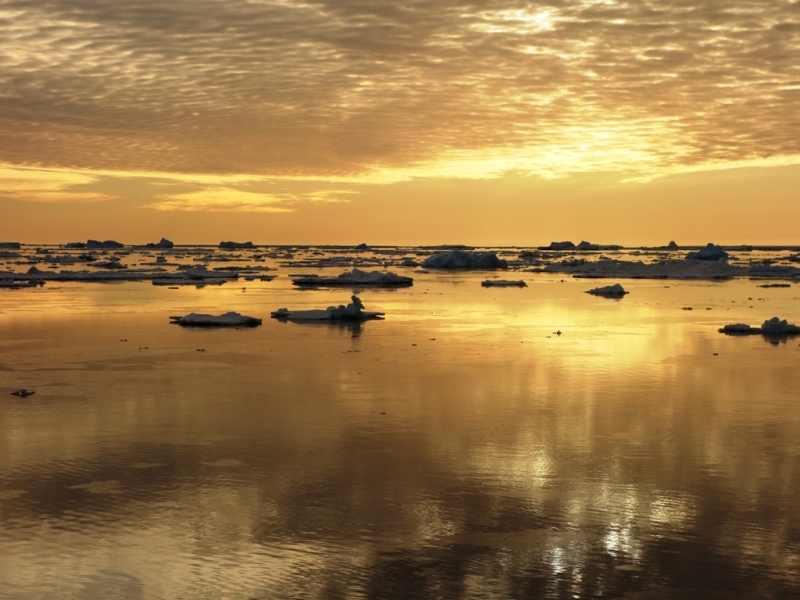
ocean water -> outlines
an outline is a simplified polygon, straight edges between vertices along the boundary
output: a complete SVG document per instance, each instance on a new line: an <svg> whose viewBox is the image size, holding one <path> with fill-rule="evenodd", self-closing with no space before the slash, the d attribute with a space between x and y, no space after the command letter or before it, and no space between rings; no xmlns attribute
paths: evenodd
<svg viewBox="0 0 800 600"><path fill-rule="evenodd" d="M594 283L542 273L510 273L502 277L527 280L527 288L482 288L486 273L416 273L413 288L359 291L366 308L386 312L386 320L347 325L280 323L268 314L279 307L320 308L349 301L350 289L293 290L286 266L272 282L239 280L222 286L169 288L143 283L48 283L38 289L0 290L0 599L534 598L798 598L800 585L800 338L730 337L716 331L728 322L760 323L774 315L800 323L799 287L759 289L760 281L621 281L631 293L619 301L584 294ZM265 319L258 328L195 330L169 324L169 315L230 310ZM8 394L22 386L37 392L25 400Z"/></svg>

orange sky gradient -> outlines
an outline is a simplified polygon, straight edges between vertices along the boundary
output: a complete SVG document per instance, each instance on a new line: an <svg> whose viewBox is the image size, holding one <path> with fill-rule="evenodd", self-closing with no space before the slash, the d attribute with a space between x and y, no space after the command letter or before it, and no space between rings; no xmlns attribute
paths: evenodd
<svg viewBox="0 0 800 600"><path fill-rule="evenodd" d="M800 244L800 1L617 1L411 0L401 3L379 0L193 0L106 2L99 0L0 0L0 240L45 244L108 238L135 245L167 237L177 243L216 243L224 239L270 244L408 244L543 245L555 239L629 245L700 244Z"/></svg>

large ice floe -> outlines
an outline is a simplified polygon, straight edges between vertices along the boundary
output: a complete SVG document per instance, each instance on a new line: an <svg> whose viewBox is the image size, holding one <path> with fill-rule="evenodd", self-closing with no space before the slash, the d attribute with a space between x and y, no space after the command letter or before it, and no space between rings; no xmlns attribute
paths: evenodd
<svg viewBox="0 0 800 600"><path fill-rule="evenodd" d="M551 263L544 268L545 272L553 272L571 274L575 277L592 278L673 279L725 279L747 275L747 267L730 265L726 260L663 260L653 263L645 263L641 261L628 261L608 259L602 259L594 262L572 261L564 261L560 263Z"/></svg>
<svg viewBox="0 0 800 600"><path fill-rule="evenodd" d="M741 323L729 324L719 329L719 332L731 335L749 335L753 334L772 335L796 335L800 334L800 326L788 323L787 320L781 320L777 316L765 321L760 328Z"/></svg>
<svg viewBox="0 0 800 600"><path fill-rule="evenodd" d="M315 275L311 275L297 278L292 280L293 284L299 286L359 286L394 287L409 286L413 284L413 278L399 275L391 272L383 272L375 271L367 272L356 268L349 272L344 272L336 277L326 277Z"/></svg>
<svg viewBox="0 0 800 600"><path fill-rule="evenodd" d="M497 279L495 280L485 280L481 282L481 285L485 287L527 287L526 281L520 280L503 280Z"/></svg>
<svg viewBox="0 0 800 600"><path fill-rule="evenodd" d="M238 279L239 273L235 271L219 270L210 271L204 266L196 266L177 273L165 273L160 276L153 279L152 283L155 285L219 285L226 282Z"/></svg>
<svg viewBox="0 0 800 600"><path fill-rule="evenodd" d="M728 253L723 248L712 243L708 243L706 247L698 251L688 253L685 258L688 259L712 261L724 260L728 258Z"/></svg>
<svg viewBox="0 0 800 600"><path fill-rule="evenodd" d="M623 287L622 285L617 283L613 285L595 288L587 291L586 293L594 295L606 297L619 298L628 293Z"/></svg>
<svg viewBox="0 0 800 600"><path fill-rule="evenodd" d="M199 327L252 327L262 325L262 319L243 315L236 312L228 312L218 316L203 314L191 313L184 316L170 316L171 323L182 326Z"/></svg>
<svg viewBox="0 0 800 600"><path fill-rule="evenodd" d="M351 301L348 305L330 306L326 309L306 310L291 310L287 308L281 308L271 313L271 317L284 320L303 321L361 321L368 320L383 319L385 313L368 311L362 310L365 308L358 296L352 295Z"/></svg>
<svg viewBox="0 0 800 600"><path fill-rule="evenodd" d="M463 269L484 270L498 269L507 267L507 262L497 257L496 253L492 252L476 252L460 250L455 250L438 253L429 257L422 263L422 267L429 268L459 270Z"/></svg>

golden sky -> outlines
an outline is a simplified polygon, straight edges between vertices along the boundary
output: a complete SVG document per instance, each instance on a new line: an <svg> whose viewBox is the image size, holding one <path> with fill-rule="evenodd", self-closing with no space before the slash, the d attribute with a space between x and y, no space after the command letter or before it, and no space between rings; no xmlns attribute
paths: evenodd
<svg viewBox="0 0 800 600"><path fill-rule="evenodd" d="M537 245L563 239L622 244L717 243L800 244L796 225L800 220L800 0L556 0L532 2L507 0L0 0L0 241L61 242L100 238L138 244L165 236L178 243L215 243L225 238L260 243L482 244Z"/></svg>

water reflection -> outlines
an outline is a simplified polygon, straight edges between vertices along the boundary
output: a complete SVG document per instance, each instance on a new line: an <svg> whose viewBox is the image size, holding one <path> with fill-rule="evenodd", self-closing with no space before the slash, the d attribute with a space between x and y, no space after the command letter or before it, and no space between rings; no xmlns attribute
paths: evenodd
<svg viewBox="0 0 800 600"><path fill-rule="evenodd" d="M619 304L582 295L582 282L532 281L528 290L480 290L479 276L461 275L462 284L433 280L391 294L363 292L364 304L387 313L386 322L302 325L265 318L263 327L245 331L194 331L168 327L168 314L236 309L260 317L280 306L315 308L336 302L330 291L302 292L273 283L249 282L246 294L224 290L160 290L148 285L82 286L44 296L38 310L4 304L0 319L4 352L0 364L5 385L38 389L32 400L10 399L0 405L0 582L8 598L285 598L598 597L791 598L800 583L800 514L797 509L800 419L795 345L770 346L752 338L734 339L716 333L719 322L759 321L747 302L745 282L674 286L642 282ZM758 312L789 315L790 303L761 305Z"/></svg>

